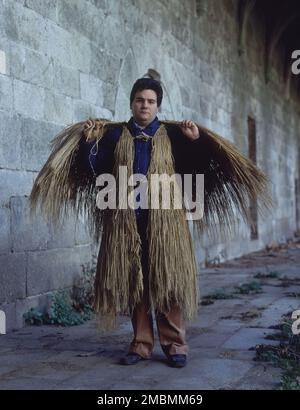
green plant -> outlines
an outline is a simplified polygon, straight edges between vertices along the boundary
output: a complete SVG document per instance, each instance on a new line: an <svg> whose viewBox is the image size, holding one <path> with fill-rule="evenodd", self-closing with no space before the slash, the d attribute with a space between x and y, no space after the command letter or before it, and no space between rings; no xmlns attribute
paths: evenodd
<svg viewBox="0 0 300 410"><path fill-rule="evenodd" d="M256 352L256 356L254 360L270 362L273 366L280 367L283 371L280 389L283 390L300 390L300 335L296 335L292 333L292 320L290 319L290 315L285 315L283 321L278 325L272 326L272 328L278 330L277 333L266 336L267 339L277 340L281 341L278 346L260 344L255 347Z"/></svg>
<svg viewBox="0 0 300 410"><path fill-rule="evenodd" d="M280 390L300 390L300 377L296 377L296 380L293 376L285 375L282 377L281 386Z"/></svg>
<svg viewBox="0 0 300 410"><path fill-rule="evenodd" d="M209 295L209 298L218 300L219 299L230 299L234 297L232 293L227 293L223 290L219 290Z"/></svg>
<svg viewBox="0 0 300 410"><path fill-rule="evenodd" d="M262 293L261 283L257 281L251 281L253 282L242 284L241 286L235 287L234 288L231 292L227 292L223 289L216 290L216 291L210 294L203 297L201 303L202 305L206 305L213 304L215 300L230 299L236 298L240 297L237 295L252 294Z"/></svg>
<svg viewBox="0 0 300 410"><path fill-rule="evenodd" d="M275 271L272 271L268 273L263 273L259 272L256 274L254 276L255 279L269 279L267 278L274 279L279 279L281 274L279 272Z"/></svg>
<svg viewBox="0 0 300 410"><path fill-rule="evenodd" d="M235 298L234 293L226 293L224 290L220 289L222 290L217 290L211 294L204 296L201 303L203 305L208 305L214 303L214 300L230 299Z"/></svg>
<svg viewBox="0 0 300 410"><path fill-rule="evenodd" d="M65 326L71 326L81 324L85 321L91 318L91 310L84 307L78 311L74 306L72 298L71 300L71 295L69 291L64 290L56 292L53 296L52 303L50 308L46 315L45 321L49 324L57 324Z"/></svg>
<svg viewBox="0 0 300 410"><path fill-rule="evenodd" d="M36 308L31 308L28 312L24 313L23 316L25 320L25 323L29 325L40 325L44 324L44 314L41 312Z"/></svg>
<svg viewBox="0 0 300 410"><path fill-rule="evenodd" d="M93 304L94 293L93 286L96 267L89 264L85 265L82 265L82 275L76 282L72 289L66 289L57 291L52 294L50 298L50 306L48 310L44 312L40 312L37 308L31 308L28 312L23 315L26 324L33 325L52 324L56 324L64 326L68 326L79 325L92 318L94 313L92 306Z"/></svg>
<svg viewBox="0 0 300 410"><path fill-rule="evenodd" d="M252 294L261 293L262 291L261 285L260 283L256 281L251 281L253 282L243 284L237 287L235 287L235 293L240 294Z"/></svg>

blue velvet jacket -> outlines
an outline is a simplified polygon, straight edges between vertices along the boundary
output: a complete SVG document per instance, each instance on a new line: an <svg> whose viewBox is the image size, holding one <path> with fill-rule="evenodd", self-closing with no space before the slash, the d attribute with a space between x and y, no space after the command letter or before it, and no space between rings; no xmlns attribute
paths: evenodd
<svg viewBox="0 0 300 410"><path fill-rule="evenodd" d="M108 130L100 141L96 150L95 142L86 142L84 138L80 141L79 160L81 171L88 173L92 173L95 177L103 173L112 173L114 162L114 151L122 132L122 127L116 127ZM180 174L189 173L193 174L196 167L199 171L199 160L201 164L201 138L192 141L184 136L179 127L171 125L167 127L167 131L170 138L175 165L175 172ZM135 151L133 167L133 172L147 175L151 157L151 139L146 141L141 139L134 139L134 145ZM146 127L142 131L152 138L161 124L156 116L155 119ZM140 135L141 129L132 118L126 123L129 130L133 137ZM137 219L147 218L148 214L147 210L137 209L136 214Z"/></svg>

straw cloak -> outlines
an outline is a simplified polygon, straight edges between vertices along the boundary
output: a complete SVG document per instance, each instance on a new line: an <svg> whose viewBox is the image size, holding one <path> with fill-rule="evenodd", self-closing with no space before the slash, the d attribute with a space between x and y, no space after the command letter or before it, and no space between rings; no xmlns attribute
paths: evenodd
<svg viewBox="0 0 300 410"><path fill-rule="evenodd" d="M117 181L116 186L118 192L119 172L120 166L127 167L129 177L133 171L134 147L133 139L126 122L118 123L100 119L90 119L73 125L63 130L52 142L52 151L48 159L36 178L30 197L32 211L39 208L46 217L55 223L61 222L71 209L77 214L84 212L91 233L97 242L101 239L95 281L95 297L94 306L105 328L114 326L117 315L123 313L130 313L143 296L143 274L141 264L141 242L138 233L134 209L117 204L117 208L102 210L96 207L96 198L97 192L94 175L84 171L80 162L82 141L89 143L93 141L96 148L102 139L116 126L123 130L114 150L113 167L112 172ZM197 233L218 227L222 231L229 230L239 211L246 222L251 223L249 204L251 200L258 199L261 209L270 207L271 201L267 189L267 179L263 172L252 162L239 152L231 143L209 130L197 124L200 135L199 139L193 142L185 142L174 156L173 137L185 139L179 130L179 123L174 121L162 121L152 140L151 157L147 178L154 174L204 174L204 218L193 222ZM190 320L196 316L199 298L197 282L197 266L192 241L184 207L178 209L174 206L175 194L171 189L171 209L149 209L147 233L149 248L148 282L151 305L159 311L168 311L173 304L178 304L182 309L185 319ZM150 204L152 194L149 189L148 198ZM161 201L161 190L158 194Z"/></svg>

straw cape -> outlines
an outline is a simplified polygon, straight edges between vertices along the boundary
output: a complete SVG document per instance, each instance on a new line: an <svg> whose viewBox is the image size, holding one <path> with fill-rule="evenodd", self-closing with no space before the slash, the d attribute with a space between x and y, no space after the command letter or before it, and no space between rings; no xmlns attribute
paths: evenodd
<svg viewBox="0 0 300 410"><path fill-rule="evenodd" d="M143 274L141 264L141 242L137 229L135 211L129 207L123 210L119 203L118 209L108 209L102 210L96 207L97 190L94 177L89 173L80 172L78 161L79 143L81 139L98 142L111 127L122 127L122 133L114 152L114 166L113 171L118 187L119 166L127 166L129 176L133 173L134 143L126 122L112 122L102 119L90 119L67 127L52 141L52 151L48 159L36 178L30 197L31 211L40 210L47 219L57 225L73 210L77 214L84 212L91 233L97 242L101 240L96 273L94 309L102 320L102 327L107 329L115 326L117 314L130 313L143 296ZM249 200L259 199L259 210L270 209L271 200L267 190L267 176L235 148L233 144L211 131L198 124L201 140L201 155L196 150L191 161L192 167L188 172L194 174L203 173L205 178L204 199L204 217L200 220L193 221L198 234L205 230L213 230L218 226L221 231L230 230L238 211L247 223L251 224L249 209ZM192 241L184 207L180 210L171 205L171 209L150 209L147 233L149 248L149 293L152 306L160 311L168 311L171 305L177 304L181 307L186 320L192 320L197 314L199 295L197 283L197 266ZM148 177L154 173L171 175L176 174L170 136L181 123L174 121L162 121L152 140L151 160L148 172ZM173 194L171 204L175 203Z"/></svg>

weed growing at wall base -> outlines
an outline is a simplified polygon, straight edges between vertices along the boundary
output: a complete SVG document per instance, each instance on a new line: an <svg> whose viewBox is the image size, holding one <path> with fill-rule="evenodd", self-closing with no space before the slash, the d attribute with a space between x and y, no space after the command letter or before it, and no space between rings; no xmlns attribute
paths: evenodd
<svg viewBox="0 0 300 410"><path fill-rule="evenodd" d="M32 308L23 315L26 324L30 325L57 324L55 325L68 326L79 325L92 318L94 313L92 308L93 300L93 285L95 273L95 266L91 267L88 263L87 265L82 265L83 272L81 276L74 285L72 289L65 289L54 292L51 297L50 308L43 312L36 308Z"/></svg>
<svg viewBox="0 0 300 410"><path fill-rule="evenodd" d="M280 344L273 346L275 345L260 344L251 349L256 351L256 356L254 360L268 362L277 367L281 368L283 372L281 379L280 390L300 390L300 334L295 334L292 328L293 324L293 311L292 313L292 321L290 318L290 313L283 316L283 319L280 324L269 327L277 330L277 332L266 336L265 338L271 340L277 340Z"/></svg>

